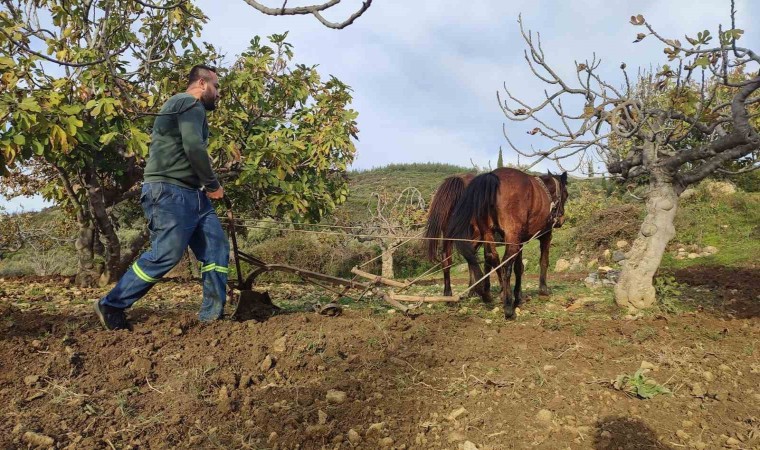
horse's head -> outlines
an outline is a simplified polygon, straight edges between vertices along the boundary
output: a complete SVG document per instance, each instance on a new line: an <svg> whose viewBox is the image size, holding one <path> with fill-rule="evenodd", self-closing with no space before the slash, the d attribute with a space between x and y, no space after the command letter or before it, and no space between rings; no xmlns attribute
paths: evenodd
<svg viewBox="0 0 760 450"><path fill-rule="evenodd" d="M558 203L556 206L556 222L554 226L555 228L559 228L565 223L565 213L564 209L568 196L567 183L568 185L568 176L566 171L559 175L555 175L548 171L548 175L551 181L548 186L551 190L554 197Z"/></svg>

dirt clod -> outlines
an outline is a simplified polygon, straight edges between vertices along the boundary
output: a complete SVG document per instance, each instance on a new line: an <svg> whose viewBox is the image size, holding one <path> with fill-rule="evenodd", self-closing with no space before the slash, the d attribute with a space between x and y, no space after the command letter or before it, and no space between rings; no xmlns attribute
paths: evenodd
<svg viewBox="0 0 760 450"><path fill-rule="evenodd" d="M277 353L281 353L285 352L286 348L286 338L287 337L283 336L274 341L272 348L273 348L273 351Z"/></svg>
<svg viewBox="0 0 760 450"><path fill-rule="evenodd" d="M329 390L326 395L326 401L330 404L341 404L345 402L347 398L347 394L345 392L337 390Z"/></svg>
<svg viewBox="0 0 760 450"><path fill-rule="evenodd" d="M463 407L461 407L451 412L446 418L450 421L454 421L463 416L467 414L467 409Z"/></svg>
<svg viewBox="0 0 760 450"><path fill-rule="evenodd" d="M691 392L694 397L702 398L706 396L706 392L703 386L699 383L693 383L691 387Z"/></svg>
<svg viewBox="0 0 760 450"><path fill-rule="evenodd" d="M262 362L260 367L262 372L266 372L273 368L275 364L275 358L270 355L267 355Z"/></svg>
<svg viewBox="0 0 760 450"><path fill-rule="evenodd" d="M34 447L41 448L45 448L50 447L54 445L55 441L52 437L42 434L34 432L28 431L23 434L22 440L28 444Z"/></svg>
<svg viewBox="0 0 760 450"><path fill-rule="evenodd" d="M384 422L380 422L378 423L374 423L370 425L365 435L368 438L381 435L383 431L384 431L386 427L386 423Z"/></svg>
<svg viewBox="0 0 760 450"><path fill-rule="evenodd" d="M460 446L461 450L479 450L477 446L473 442L469 441L466 441Z"/></svg>
<svg viewBox="0 0 760 450"><path fill-rule="evenodd" d="M553 415L552 412L546 409L541 409L536 415L536 420L537 418L538 422L544 425L549 425L551 424Z"/></svg>
<svg viewBox="0 0 760 450"><path fill-rule="evenodd" d="M355 430L353 428L349 430L347 434L349 442L350 442L355 445L360 443L362 439L361 435Z"/></svg>

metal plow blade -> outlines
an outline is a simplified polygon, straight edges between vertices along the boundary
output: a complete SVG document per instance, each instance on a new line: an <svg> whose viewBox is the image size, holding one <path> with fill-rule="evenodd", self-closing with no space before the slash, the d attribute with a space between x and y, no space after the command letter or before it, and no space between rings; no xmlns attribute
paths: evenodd
<svg viewBox="0 0 760 450"><path fill-rule="evenodd" d="M265 321L279 312L282 309L273 304L268 292L260 292L248 290L241 290L239 300L237 306L231 316L232 320L241 321L253 320L259 322Z"/></svg>

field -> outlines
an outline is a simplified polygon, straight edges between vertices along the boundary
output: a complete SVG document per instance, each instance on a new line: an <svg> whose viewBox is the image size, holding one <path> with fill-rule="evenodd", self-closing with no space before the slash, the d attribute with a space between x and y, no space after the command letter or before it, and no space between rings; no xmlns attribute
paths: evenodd
<svg viewBox="0 0 760 450"><path fill-rule="evenodd" d="M316 314L312 306L336 299L330 293L306 285L283 282L263 285L284 312L262 323L225 321L203 326L195 318L201 295L197 281L171 278L161 282L130 313L133 332L104 332L96 322L90 304L108 288L77 288L72 284L73 252L65 247L43 254L27 248L0 261L0 448L89 448L408 449L665 449L760 448L760 268L755 257L760 251L760 194L743 192L727 195L711 195L709 186L700 186L681 204L676 221L678 233L668 248L656 280L660 306L635 316L615 307L610 287L587 286L583 280L600 265L616 266L609 255L624 248L636 234L642 205L602 184L575 182L572 187L567 226L555 232L551 255L550 298L537 297L537 244L525 247L528 299L516 320L505 322L499 306L470 298L454 305L424 305L405 317L371 294L360 300L339 297L345 312L336 318ZM335 237L249 235L244 244L253 254L343 276L348 267L376 255L374 244ZM370 193L414 186L429 196L443 177L464 169L445 165L408 165L352 174L352 197L335 215L350 224L364 216ZM413 277L430 266L414 247L397 255L399 277ZM440 295L441 284L435 276L412 291ZM455 293L467 285L464 265L453 268ZM28 271L62 266L63 275L33 276ZM55 220L55 210L33 220ZM570 267L557 273L561 258Z"/></svg>
<svg viewBox="0 0 760 450"><path fill-rule="evenodd" d="M256 449L387 448L495 449L512 448L644 449L655 448L758 448L760 444L760 367L758 266L739 276L732 271L685 269L674 273L679 295L664 307L639 316L628 316L613 305L609 290L583 288L576 273L552 277L553 296L537 298L535 279L528 279L528 295L532 295L516 321L504 322L498 307L470 299L453 307L424 307L408 317L393 312L376 298L348 304L342 317L325 317L310 311L313 302L325 301L319 292L297 284L266 287L285 312L263 323L226 321L204 326L194 319L200 293L197 285L174 281L161 282L131 313L134 332L102 332L91 313L90 302L104 291L71 287L64 278L2 280L0 371L0 447L17 449L40 441L45 448L252 448ZM439 286L419 288L435 293Z"/></svg>

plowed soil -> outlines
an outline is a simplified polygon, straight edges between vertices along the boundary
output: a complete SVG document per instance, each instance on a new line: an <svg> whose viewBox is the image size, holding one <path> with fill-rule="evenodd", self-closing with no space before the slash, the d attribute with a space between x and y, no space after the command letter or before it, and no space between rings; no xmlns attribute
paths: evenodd
<svg viewBox="0 0 760 450"><path fill-rule="evenodd" d="M176 282L161 283L130 314L134 331L104 332L91 314L90 300L102 295L103 290L83 290L63 285L61 280L3 280L0 289L0 445L5 448L138 449L191 448L304 449L362 448L433 449L543 449L760 448L760 322L749 306L740 314L726 306L732 301L757 307L757 273L736 286L688 288L683 300L688 309L628 317L610 302L609 292L591 292L587 298L566 293L527 302L519 319L506 323L499 311L470 299L458 306L426 308L410 317L390 312L378 302L350 306L340 317L326 317L308 311L306 302L262 323L224 321L204 326L195 320L200 287ZM619 375L634 375L640 368L648 386L661 385L670 391L645 400L613 385ZM298 286L273 286L269 288L275 303L297 304L310 291Z"/></svg>

